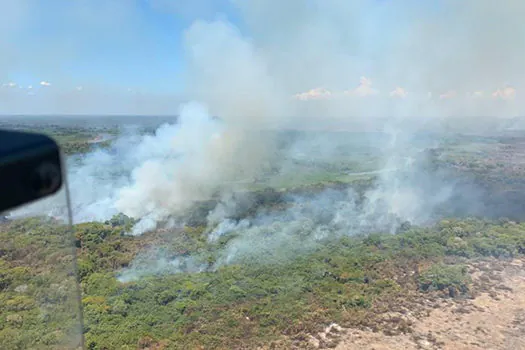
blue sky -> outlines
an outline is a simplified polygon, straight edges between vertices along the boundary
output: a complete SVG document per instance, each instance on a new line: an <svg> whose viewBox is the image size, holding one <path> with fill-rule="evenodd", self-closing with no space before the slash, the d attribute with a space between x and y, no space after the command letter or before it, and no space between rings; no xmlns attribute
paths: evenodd
<svg viewBox="0 0 525 350"><path fill-rule="evenodd" d="M18 16L6 30L12 34L0 38L11 50L16 51L14 63L10 64L0 76L0 83L15 82L22 86L37 85L41 81L48 81L54 84L77 86L94 85L120 89L132 88L143 92L168 94L180 92L183 88L184 59L181 48L182 34L195 18L211 19L220 15L234 23L238 22L235 14L226 0L212 2L199 0L77 0L73 1L57 0L40 1L34 0L21 0L18 7L10 0L0 0L0 11L4 6L4 13L12 13Z"/></svg>
<svg viewBox="0 0 525 350"><path fill-rule="evenodd" d="M4 29L0 23L0 31L9 32L7 36L0 35L0 51L15 51L13 61L2 69L2 62L0 58L0 83L15 82L22 86L37 85L41 81L50 81L53 85L74 86L93 85L106 88L139 90L148 93L174 94L184 90L184 57L182 49L182 40L184 32L195 19L210 20L220 18L226 19L247 34L240 16L230 0L15 0L0 0L0 13L12 18ZM388 8L372 17L368 31L376 38L382 36L382 28L377 28L377 16L388 17ZM388 4L391 0L377 0L377 4ZM374 46L369 44L368 50L374 50ZM404 0L409 3L418 0ZM2 40L8 48L2 47Z"/></svg>
<svg viewBox="0 0 525 350"><path fill-rule="evenodd" d="M21 113L176 113L181 102L196 99L214 108L236 105L240 93L249 93L253 106L269 106L263 96L273 102L280 93L286 100L295 94L320 87L343 91L358 86L361 75L370 78L375 89L390 92L399 85L408 89L440 90L459 89L497 89L505 81L525 80L521 63L525 46L521 12L525 11L525 1L509 0L507 7L488 0L465 0L461 2L450 0L325 0L0 0L0 114ZM197 19L207 22L193 25ZM185 30L190 29L185 41Z"/></svg>
<svg viewBox="0 0 525 350"><path fill-rule="evenodd" d="M252 33L256 42L253 50L269 50L269 62L276 71L262 74L268 80L272 80L290 95L326 84L342 88L351 88L357 86L361 75L373 76L373 67L383 60L385 44L388 40L389 10L398 6L390 0L347 1L339 0L234 0L0 0L0 53L0 114L22 113L122 113L176 113L179 104L190 98L203 99L187 85L198 80L198 73L214 65L216 72L211 78L219 90L228 90L233 76L240 85L231 90L233 101L237 100L239 90L259 92L259 81L245 81L238 75L245 71L235 68L229 72L220 73L230 60L242 58L248 72L257 72L257 61L246 56L230 58L231 53L220 50L211 55L223 63L217 65L204 59L196 69L187 69L185 53L193 51L183 45L185 31L197 20L223 19L240 30L242 39L229 38L237 45L250 45ZM201 79L199 91L207 89L209 79ZM403 4L419 4L417 0L404 0ZM286 58L279 55L286 50L292 53ZM215 36L208 33L204 41ZM300 60L302 64L297 65L294 60ZM282 79L273 79L275 74ZM327 67L319 66L322 61ZM367 58L356 57L361 54Z"/></svg>

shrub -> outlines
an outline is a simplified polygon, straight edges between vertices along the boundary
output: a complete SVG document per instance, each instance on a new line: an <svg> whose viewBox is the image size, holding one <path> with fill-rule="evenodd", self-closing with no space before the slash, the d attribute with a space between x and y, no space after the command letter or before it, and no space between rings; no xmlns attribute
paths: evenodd
<svg viewBox="0 0 525 350"><path fill-rule="evenodd" d="M439 263L432 266L427 270L423 272L419 278L419 288L423 291L433 291L438 290L440 291L451 288L465 294L468 290L468 286L471 281L470 277L467 273L467 267L462 265L447 265Z"/></svg>

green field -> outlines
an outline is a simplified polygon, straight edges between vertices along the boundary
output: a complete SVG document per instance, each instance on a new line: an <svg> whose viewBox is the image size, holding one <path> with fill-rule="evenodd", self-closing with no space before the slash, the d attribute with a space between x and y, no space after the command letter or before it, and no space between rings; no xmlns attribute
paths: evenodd
<svg viewBox="0 0 525 350"><path fill-rule="evenodd" d="M17 130L30 132L43 133L53 137L60 146L62 150L66 155L70 155L82 153L86 153L92 151L97 147L108 147L111 143L111 139L117 135L118 130L111 127L86 127L70 126L46 124L42 126L32 126L24 124L19 124L11 122L2 122L0 119L0 128L4 128L12 130ZM101 140L97 139L102 135L104 136Z"/></svg>
<svg viewBox="0 0 525 350"><path fill-rule="evenodd" d="M216 349L249 348L271 344L277 348L306 347L306 335L314 333L333 321L345 327L388 327L389 332L410 332L410 324L377 324L381 312L409 303L414 293L460 298L469 296L469 275L462 266L467 261L486 257L509 258L521 255L525 250L525 225L511 222L491 222L472 219L468 220L445 220L430 228L411 228L396 235L378 233L365 237L347 237L325 240L322 247L288 262L260 264L259 260L221 267L217 271L171 274L147 277L134 282L122 283L117 280L118 272L129 264L142 247L154 243L170 256L208 252L211 260L216 246L208 244L202 228L189 228L168 234L151 233L141 237L122 236L123 227L100 223L82 224L74 226L75 243L79 254L79 270L82 287L87 349L128 349L155 346L160 349ZM42 322L42 304L51 296L60 299L60 292L46 289L59 284L66 296L74 290L72 285L59 280L63 277L54 262L62 246L57 244L57 235L64 232L51 223L30 219L0 225L0 238L2 242L1 277L2 297L0 343L8 349L54 348L70 334L63 329L72 326L72 304L55 306L48 320ZM30 254L16 254L21 248Z"/></svg>
<svg viewBox="0 0 525 350"><path fill-rule="evenodd" d="M329 235L308 249L287 246L268 248L263 254L245 255L231 263L219 263L229 243L243 233L242 229L234 230L214 241L209 240L210 228L205 226L206 204L190 213L185 227L158 229L137 237L126 234L135 221L124 216L117 216L106 222L93 222L74 225L72 232L51 219L35 218L0 222L0 347L4 349L66 349L78 338L78 328L72 246L77 254L85 323L84 328L87 349L306 349L312 347L309 338L333 322L347 328L370 329L389 335L412 332L414 324L397 319L386 322L380 315L404 307L416 310L421 300L461 299L474 297L467 264L489 258L508 259L522 256L525 252L525 224L514 219L462 218L444 218L429 226L401 225L396 234L381 232L347 235ZM244 209L247 218L262 209L278 212L287 209L274 198L289 194L313 194L328 188L367 188L373 184L379 159L364 153L354 157L315 163L295 162L290 172L249 184L247 191L261 193L256 207ZM459 138L449 142L438 151L434 160L440 167L469 175L492 186L519 189L522 183L513 181L522 174L518 161L510 162L501 156L509 145L520 155L521 141L496 138L481 141L468 138ZM98 133L45 129L63 145L85 144ZM155 262L150 270L126 279L141 262ZM295 232L298 241L314 233L306 227ZM83 147L70 146L73 153L86 151ZM170 268L159 268L155 264L167 264ZM499 157L503 166L493 166ZM332 348L336 343L322 343Z"/></svg>

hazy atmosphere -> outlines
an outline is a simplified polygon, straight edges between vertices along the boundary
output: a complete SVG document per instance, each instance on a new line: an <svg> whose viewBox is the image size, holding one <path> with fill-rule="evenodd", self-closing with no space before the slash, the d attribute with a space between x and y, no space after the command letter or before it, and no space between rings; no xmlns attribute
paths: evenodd
<svg viewBox="0 0 525 350"><path fill-rule="evenodd" d="M354 346L353 330L387 348L388 340L374 338L378 329L420 348L437 349L464 345L445 338L441 341L422 336L425 308L444 297L455 307L485 293L500 293L473 272L483 268L501 272L523 263L525 164L524 104L525 2L478 0L399 1L379 0L207 0L78 0L74 1L0 0L0 127L43 132L55 138L64 151L86 324L84 331L90 350L136 346L141 349L204 348L317 348ZM69 217L63 190L56 196L4 214L0 221L0 233L13 242L0 253L31 243L13 234L24 230L29 235L42 235ZM9 334L36 315L28 305L5 309L10 320L0 324L0 343L14 349L27 347L26 338L8 344ZM35 275L46 274L32 262L36 254L6 254L0 268L15 269L31 260ZM137 325L140 332L112 339L117 319L131 329ZM17 298L18 284L0 284L0 298ZM397 300L417 321L407 321L388 301ZM395 321L376 318L384 309L401 315ZM10 282L33 286L14 270ZM494 333L484 340L498 348L505 348ZM346 336L327 338L334 323ZM54 341L39 337L32 346ZM60 282L48 280L50 293ZM42 225L30 220L44 216ZM513 260L511 267L497 259Z"/></svg>
<svg viewBox="0 0 525 350"><path fill-rule="evenodd" d="M196 100L207 105L211 112L233 122L254 125L266 122L282 125L301 123L310 118L358 118L408 116L418 118L461 116L513 116L523 112L523 105L516 97L525 80L521 60L524 48L521 20L525 5L521 1L510 0L502 4L487 0L421 2L417 1L287 1L202 1L136 0L52 2L48 4L33 0L7 1L1 3L3 18L1 32L2 57L0 71L2 105L0 112L6 114L176 114L180 101Z"/></svg>

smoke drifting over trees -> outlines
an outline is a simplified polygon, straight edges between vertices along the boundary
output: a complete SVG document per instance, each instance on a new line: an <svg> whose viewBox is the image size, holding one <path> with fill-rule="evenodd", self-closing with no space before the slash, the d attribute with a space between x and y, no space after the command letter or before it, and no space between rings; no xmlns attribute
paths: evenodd
<svg viewBox="0 0 525 350"><path fill-rule="evenodd" d="M238 239L239 245L255 249L248 241L266 235L257 229L259 221L279 220L286 226L293 222L310 227L307 231L357 233L367 226L394 232L403 221L423 223L458 190L455 184L431 172L420 161L420 148L413 145L413 137L422 130L467 129L479 128L489 119L496 126L502 119L519 115L525 106L518 96L525 87L521 59L525 51L525 32L520 22L525 12L523 1L496 2L487 0L425 2L409 1L253 1L232 1L241 17L240 25L224 19L194 20L184 33L184 51L187 64L187 96L194 101L181 107L178 123L160 127L154 136L128 136L116 141L113 152L99 151L87 156L70 171L77 220L104 220L119 212L138 219L133 233L138 234L160 227L178 224L174 220L202 201L220 197L227 208L237 208L234 193L247 189L243 182L252 181L272 168L283 169L291 154L279 149L275 139L269 136L268 130L338 128L353 131L372 130L385 132L390 137L387 143L379 145L383 170L372 188L367 190L357 204L353 194L325 193L313 199L319 210L329 210L333 216L325 225L309 220L317 215L294 207L310 199L298 197L292 201L292 214L257 213L253 224L230 222L231 213L215 216L210 225L227 225L247 231L245 238ZM307 141L295 140L307 154L311 145ZM334 147L332 139L321 140L321 148ZM279 237L293 237L285 233L287 229L278 227ZM283 241L275 238L271 244L281 245ZM101 163L114 170L102 169Z"/></svg>

